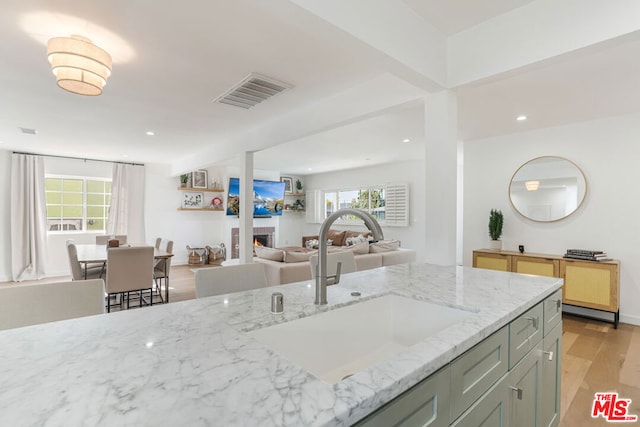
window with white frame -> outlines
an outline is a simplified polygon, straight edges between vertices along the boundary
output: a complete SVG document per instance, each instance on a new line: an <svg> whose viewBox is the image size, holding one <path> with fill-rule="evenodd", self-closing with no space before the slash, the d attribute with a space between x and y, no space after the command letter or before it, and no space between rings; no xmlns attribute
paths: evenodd
<svg viewBox="0 0 640 427"><path fill-rule="evenodd" d="M381 224L389 226L408 226L408 205L409 201L408 194L408 184L389 184L382 186L375 186L352 189L328 190L324 190L324 208L322 218L326 218L338 209L351 208L360 209L366 211L376 218ZM358 219L352 216L343 216L340 221L346 222Z"/></svg>
<svg viewBox="0 0 640 427"><path fill-rule="evenodd" d="M52 232L72 231L79 232L104 232L106 228L106 222L111 196L111 180L102 178L53 175L46 175L45 180L45 185L47 217L47 231Z"/></svg>

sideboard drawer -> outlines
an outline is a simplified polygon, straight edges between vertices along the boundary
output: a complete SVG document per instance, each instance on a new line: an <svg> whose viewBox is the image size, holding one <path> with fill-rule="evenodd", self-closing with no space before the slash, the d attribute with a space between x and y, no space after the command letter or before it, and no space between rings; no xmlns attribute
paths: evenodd
<svg viewBox="0 0 640 427"><path fill-rule="evenodd" d="M451 420L455 420L482 395L501 377L508 371L508 326L506 326L485 340L474 347L451 363L451 392L450 398Z"/></svg>
<svg viewBox="0 0 640 427"><path fill-rule="evenodd" d="M516 365L520 359L534 347L542 338L543 303L540 303L535 306L510 323L509 328L509 369Z"/></svg>

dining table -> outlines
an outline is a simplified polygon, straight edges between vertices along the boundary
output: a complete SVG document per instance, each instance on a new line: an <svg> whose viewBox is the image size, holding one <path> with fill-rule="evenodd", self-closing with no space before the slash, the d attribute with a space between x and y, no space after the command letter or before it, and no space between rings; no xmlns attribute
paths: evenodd
<svg viewBox="0 0 640 427"><path fill-rule="evenodd" d="M107 261L107 256L108 246L104 244L76 244L78 261L82 264L103 263L106 265ZM166 260L174 256L174 254L154 247L154 260ZM169 277L166 270L167 268L167 261L162 265L164 265L163 275L165 279L165 302L169 303ZM135 246L149 246L151 245L139 244L128 244L120 246L130 247Z"/></svg>

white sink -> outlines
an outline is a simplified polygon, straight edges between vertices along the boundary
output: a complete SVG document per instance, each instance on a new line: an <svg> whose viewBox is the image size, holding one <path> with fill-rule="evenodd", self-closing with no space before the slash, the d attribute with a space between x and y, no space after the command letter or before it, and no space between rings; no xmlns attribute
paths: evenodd
<svg viewBox="0 0 640 427"><path fill-rule="evenodd" d="M387 295L316 315L248 332L249 335L291 361L303 367L322 380L334 384L348 376L390 357L420 341L470 316L470 312L394 295Z"/></svg>

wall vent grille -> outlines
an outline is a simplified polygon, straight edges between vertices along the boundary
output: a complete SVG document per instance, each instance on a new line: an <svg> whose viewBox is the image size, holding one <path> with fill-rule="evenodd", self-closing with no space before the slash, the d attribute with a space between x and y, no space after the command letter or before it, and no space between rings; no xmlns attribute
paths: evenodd
<svg viewBox="0 0 640 427"><path fill-rule="evenodd" d="M252 73L223 94L213 100L213 102L225 104L246 109L249 109L262 102L288 89L290 89L294 86L258 74Z"/></svg>

